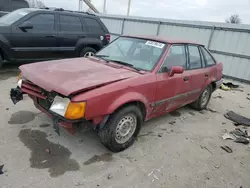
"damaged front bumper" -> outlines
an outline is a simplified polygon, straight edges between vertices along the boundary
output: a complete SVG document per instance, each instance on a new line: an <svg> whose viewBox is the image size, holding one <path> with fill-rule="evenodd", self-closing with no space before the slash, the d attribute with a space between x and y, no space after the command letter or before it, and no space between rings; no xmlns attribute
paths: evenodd
<svg viewBox="0 0 250 188"><path fill-rule="evenodd" d="M12 88L10 92L10 97L13 103L15 104L20 101L23 100L23 93L19 87L15 88Z"/></svg>
<svg viewBox="0 0 250 188"><path fill-rule="evenodd" d="M35 96L29 94L22 91L20 87L15 87L17 88L12 88L10 92L10 97L13 103L15 104L22 100L23 100L23 96L24 94L28 94L31 99L33 100L35 107L45 114L53 120L53 126L56 132L60 135L60 127L62 127L72 134L76 132L75 129L77 126L77 125L86 121L88 120L69 120L49 110L49 105L47 109L41 102L42 100L46 101L46 99L41 99Z"/></svg>

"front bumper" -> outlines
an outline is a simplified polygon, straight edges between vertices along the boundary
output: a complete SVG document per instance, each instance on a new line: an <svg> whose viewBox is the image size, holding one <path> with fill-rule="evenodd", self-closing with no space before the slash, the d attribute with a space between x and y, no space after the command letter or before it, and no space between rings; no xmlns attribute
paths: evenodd
<svg viewBox="0 0 250 188"><path fill-rule="evenodd" d="M10 97L13 103L15 104L20 101L23 100L23 93L19 87L15 88L12 88L10 92Z"/></svg>
<svg viewBox="0 0 250 188"><path fill-rule="evenodd" d="M75 133L75 127L80 123L87 120L69 120L49 110L49 108L45 108L44 105L39 104L40 99L37 99L39 98L28 94L31 99L33 100L35 107L45 114L53 120L53 124L55 131L59 134L60 134L60 130L59 132L60 127L61 127L65 128L68 132L73 133L71 134ZM18 87L16 88L12 88L10 92L10 97L13 103L15 104L22 100L23 100L23 94L26 94Z"/></svg>

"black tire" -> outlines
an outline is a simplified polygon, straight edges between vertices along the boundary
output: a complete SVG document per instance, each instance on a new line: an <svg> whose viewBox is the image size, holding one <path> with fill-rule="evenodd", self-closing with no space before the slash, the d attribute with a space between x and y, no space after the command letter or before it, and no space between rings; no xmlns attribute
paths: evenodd
<svg viewBox="0 0 250 188"><path fill-rule="evenodd" d="M95 54L96 52L97 51L93 48L89 47L87 47L83 48L80 52L80 57L86 57L84 56L88 53L92 53Z"/></svg>
<svg viewBox="0 0 250 188"><path fill-rule="evenodd" d="M131 146L134 142L136 138L140 131L143 120L142 114L140 109L136 106L132 105L123 108L111 115L103 128L99 130L98 134L101 142L103 145L113 152L119 152L124 150ZM118 127L119 122L128 115L132 115L132 114L135 116L137 121L134 133L132 135L129 139L129 140L124 143L118 143L116 139L116 135Z"/></svg>
<svg viewBox="0 0 250 188"><path fill-rule="evenodd" d="M203 91L199 97L195 102L191 104L191 107L195 109L200 111L206 109L207 106L210 100L212 92L212 86L210 85L206 87ZM203 100L203 96L205 92L208 92L208 98L204 104Z"/></svg>

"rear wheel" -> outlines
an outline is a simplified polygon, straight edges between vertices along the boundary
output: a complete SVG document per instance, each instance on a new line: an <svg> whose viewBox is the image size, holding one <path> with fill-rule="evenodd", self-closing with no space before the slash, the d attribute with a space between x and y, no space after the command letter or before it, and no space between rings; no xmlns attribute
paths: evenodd
<svg viewBox="0 0 250 188"><path fill-rule="evenodd" d="M101 141L105 147L114 152L119 152L124 150L132 145L134 141L140 130L142 122L142 114L139 108L133 105L131 105L120 110L111 115L105 126L98 133Z"/></svg>
<svg viewBox="0 0 250 188"><path fill-rule="evenodd" d="M193 103L191 105L194 109L198 110L202 110L206 108L210 100L212 92L212 86L210 85L206 87L203 91L198 99Z"/></svg>
<svg viewBox="0 0 250 188"><path fill-rule="evenodd" d="M92 56L96 53L96 50L93 48L90 47L86 47L82 49L80 53L80 57L87 57L85 58Z"/></svg>

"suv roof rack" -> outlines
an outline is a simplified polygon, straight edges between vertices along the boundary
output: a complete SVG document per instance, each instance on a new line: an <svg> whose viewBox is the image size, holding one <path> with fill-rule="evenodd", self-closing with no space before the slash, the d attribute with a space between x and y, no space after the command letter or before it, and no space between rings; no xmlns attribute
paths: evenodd
<svg viewBox="0 0 250 188"><path fill-rule="evenodd" d="M89 15L96 16L96 15L91 13L82 11L78 11L66 10L62 8L54 8L47 7L43 8L40 9L43 9L55 11L62 11L76 13L86 14Z"/></svg>

